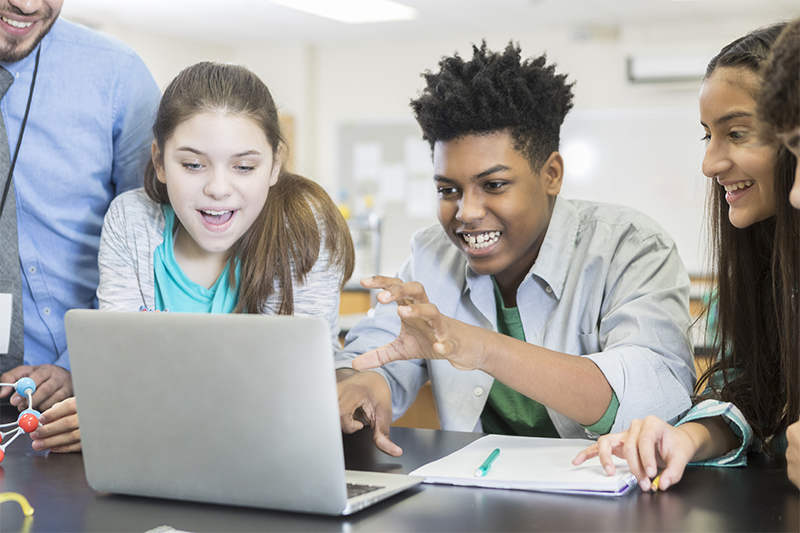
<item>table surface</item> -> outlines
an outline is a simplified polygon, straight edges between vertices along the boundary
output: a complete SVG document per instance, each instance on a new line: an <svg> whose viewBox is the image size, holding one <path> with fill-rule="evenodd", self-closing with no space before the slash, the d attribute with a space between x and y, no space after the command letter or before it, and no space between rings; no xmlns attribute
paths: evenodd
<svg viewBox="0 0 800 533"><path fill-rule="evenodd" d="M4 503L0 515L0 531L146 531L166 524L183 531L459 531L800 531L800 494L786 478L786 472L765 456L752 456L748 468L688 468L681 483L660 494L643 493L637 489L620 498L610 498L434 485L421 485L349 517L328 517L236 507L96 493L86 483L81 454L49 454L33 451L22 436L8 447L0 472L0 490L23 493L36 511L27 524L17 503ZM375 450L369 430L344 436L346 466L351 469L408 473L419 466L454 451L477 439L481 434L392 427L392 439L406 451L401 458L393 458Z"/></svg>

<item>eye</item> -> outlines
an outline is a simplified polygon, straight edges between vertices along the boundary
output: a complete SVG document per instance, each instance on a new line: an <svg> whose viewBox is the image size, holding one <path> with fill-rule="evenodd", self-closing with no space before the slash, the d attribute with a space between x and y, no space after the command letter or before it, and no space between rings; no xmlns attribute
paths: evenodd
<svg viewBox="0 0 800 533"><path fill-rule="evenodd" d="M243 173L248 173L253 171L257 168L255 166L243 165L238 165L234 167L238 172Z"/></svg>
<svg viewBox="0 0 800 533"><path fill-rule="evenodd" d="M204 166L200 163L196 162L183 162L182 164L183 168L184 168L190 171L195 171L199 170Z"/></svg>
<svg viewBox="0 0 800 533"><path fill-rule="evenodd" d="M485 183L484 187L488 190L494 192L499 192L508 183L503 181L492 181Z"/></svg>
<svg viewBox="0 0 800 533"><path fill-rule="evenodd" d="M444 197L451 196L457 193L457 189L453 187L442 186L438 186L440 187L437 187L437 192L440 196Z"/></svg>
<svg viewBox="0 0 800 533"><path fill-rule="evenodd" d="M748 136L748 132L744 131L732 131L729 133L729 137L734 141L741 141L747 138Z"/></svg>
<svg viewBox="0 0 800 533"><path fill-rule="evenodd" d="M700 140L707 143L711 140L711 136L710 133L705 133L705 134Z"/></svg>

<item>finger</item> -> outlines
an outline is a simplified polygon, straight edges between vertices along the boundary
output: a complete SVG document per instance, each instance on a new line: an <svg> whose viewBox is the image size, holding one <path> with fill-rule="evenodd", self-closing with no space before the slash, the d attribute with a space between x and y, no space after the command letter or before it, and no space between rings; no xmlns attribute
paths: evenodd
<svg viewBox="0 0 800 533"><path fill-rule="evenodd" d="M369 277L361 279L360 282L363 287L373 289L379 289L384 288L388 286L395 285L399 285L403 283L402 279L385 276L376 275L376 276Z"/></svg>
<svg viewBox="0 0 800 533"><path fill-rule="evenodd" d="M39 419L41 424L50 424L60 419L73 415L77 415L77 409L75 397L71 397L56 404L43 412Z"/></svg>
<svg viewBox="0 0 800 533"><path fill-rule="evenodd" d="M77 413L72 415L67 416L46 424L40 424L36 431L31 433L31 437L33 440L44 439L58 435L72 432L78 429L79 425Z"/></svg>
<svg viewBox="0 0 800 533"><path fill-rule="evenodd" d="M640 488L644 491L648 491L650 487L650 480L641 464L639 450L639 440L642 424L642 420L634 420L628 430L628 433L622 446L623 455L628 464L632 474L637 478Z"/></svg>
<svg viewBox="0 0 800 533"><path fill-rule="evenodd" d="M402 455L403 451L399 446L392 442L389 436L390 432L391 414L391 410L388 414L379 409L375 414L375 420L372 421L373 431L373 439L375 444L378 449L391 456L398 457Z"/></svg>
<svg viewBox="0 0 800 533"><path fill-rule="evenodd" d="M41 411L48 409L57 403L67 398L72 395L71 380L68 372L62 368L52 365L40 365L32 372L30 377L36 382L40 384L34 394L33 398L35 406Z"/></svg>
<svg viewBox="0 0 800 533"><path fill-rule="evenodd" d="M49 449L55 451L59 449L66 451L78 451L74 449L75 445L80 446L80 429L73 429L75 430L56 434L52 436L44 438L34 438L32 444L32 448L39 451Z"/></svg>
<svg viewBox="0 0 800 533"><path fill-rule="evenodd" d="M616 466L613 460L614 451L616 450L619 455L619 449L622 445L627 434L628 433L624 432L619 434L609 435L599 438L597 445L597 455L606 474L610 476L616 474Z"/></svg>
<svg viewBox="0 0 800 533"><path fill-rule="evenodd" d="M684 472L687 462L686 460L676 457L672 457L667 463L660 476L658 486L659 490L667 490L670 486L679 482Z"/></svg>
<svg viewBox="0 0 800 533"><path fill-rule="evenodd" d="M572 461L573 466L577 466L589 459L596 457L598 452L598 445L599 444L595 443L578 453Z"/></svg>
<svg viewBox="0 0 800 533"><path fill-rule="evenodd" d="M656 417L649 417L645 419L640 435L638 447L640 462L646 474L650 479L655 478L658 473L658 467L656 457L657 440L660 441L663 435L663 428L660 427L661 420Z"/></svg>
<svg viewBox="0 0 800 533"><path fill-rule="evenodd" d="M20 378L29 376L30 372L33 367L29 365L21 365L10 370L0 375L0 382L5 383L16 383ZM9 386L0 387L0 398L8 396L14 389L14 387Z"/></svg>
<svg viewBox="0 0 800 533"><path fill-rule="evenodd" d="M397 360L403 360L402 354L396 350L390 348L391 344L383 347L368 351L360 355L352 360L352 365L353 369L360 371L376 368Z"/></svg>

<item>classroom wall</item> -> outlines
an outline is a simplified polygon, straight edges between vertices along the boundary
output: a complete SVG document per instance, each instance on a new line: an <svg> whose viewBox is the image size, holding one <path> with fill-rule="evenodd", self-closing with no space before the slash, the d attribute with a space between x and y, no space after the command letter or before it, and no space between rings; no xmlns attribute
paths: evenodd
<svg viewBox="0 0 800 533"><path fill-rule="evenodd" d="M344 198L339 189L342 182L339 132L344 124L414 124L407 103L422 87L421 71L435 69L440 56L453 53L471 54L470 44L485 38L492 49L501 48L511 39L519 42L525 55L544 53L575 81L575 107L566 124L564 133L595 128L598 121L610 125L605 141L613 143L615 131L631 148L619 147L613 180L588 187L575 180L570 184L570 162L566 161L567 177L563 194L579 198L582 193L605 194L614 201L647 209L647 195L659 188L627 187L638 182L654 183L670 194L653 196L651 204L664 206L664 198L686 209L689 216L676 216L674 210L653 209L652 215L676 237L681 255L692 273L703 271L702 202L706 186L698 165L702 157L701 130L695 114L699 82L632 84L626 78L626 58L632 54L663 54L698 53L710 57L731 39L775 20L684 20L603 28L533 30L525 35L509 35L495 28L482 35L461 35L407 42L339 43L320 45L298 42L245 42L231 46L148 34L113 25L97 25L97 29L112 34L131 45L143 57L162 89L180 69L199 60L234 61L249 66L267 82L282 112L293 116L295 123L294 159L297 171L319 181L335 199ZM397 205L385 208L383 273L393 273L408 253L408 239L414 230L436 222L434 215L409 217ZM660 162L676 160L685 162L668 175L658 172ZM681 136L672 143L668 135ZM652 136L653 143L641 145ZM643 131L627 132L634 127Z"/></svg>

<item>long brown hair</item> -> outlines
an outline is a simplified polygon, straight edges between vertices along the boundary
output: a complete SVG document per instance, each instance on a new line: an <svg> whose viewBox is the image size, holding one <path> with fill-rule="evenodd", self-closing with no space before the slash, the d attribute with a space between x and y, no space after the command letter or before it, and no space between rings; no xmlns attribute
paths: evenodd
<svg viewBox="0 0 800 533"><path fill-rule="evenodd" d="M234 246L230 259L230 285L235 288L235 268L238 262L241 266L238 301L234 313L260 313L270 297L278 291L281 296L278 314L293 314L293 280L302 284L316 262L323 242L329 253L329 267L336 266L343 271L342 286L352 274L355 258L353 243L348 227L338 209L322 187L310 180L281 170L277 183L271 187L267 199L257 219ZM221 113L248 118L261 127L274 154L286 151L275 103L266 85L251 71L240 65L201 62L185 69L170 83L162 96L153 128L154 139L162 155L167 141L181 123L200 113ZM154 162L150 160L145 171L144 186L149 197L162 204L170 204L166 185L158 181Z"/></svg>
<svg viewBox="0 0 800 533"><path fill-rule="evenodd" d="M800 416L800 325L798 318L798 284L800 280L800 213L791 207L788 200L797 161L784 147L776 152L774 183L775 216L742 229L735 228L728 219L729 208L722 188L712 181L707 216L711 238L711 258L718 281L715 294L717 327L712 343L715 360L697 383L708 382L712 388L699 398L711 397L736 404L750 423L756 436L766 444L766 450L772 452L772 437L782 432ZM785 24L777 24L756 31L731 43L713 58L706 73L706 79L719 67L746 69L757 74L767 58L770 48Z"/></svg>

